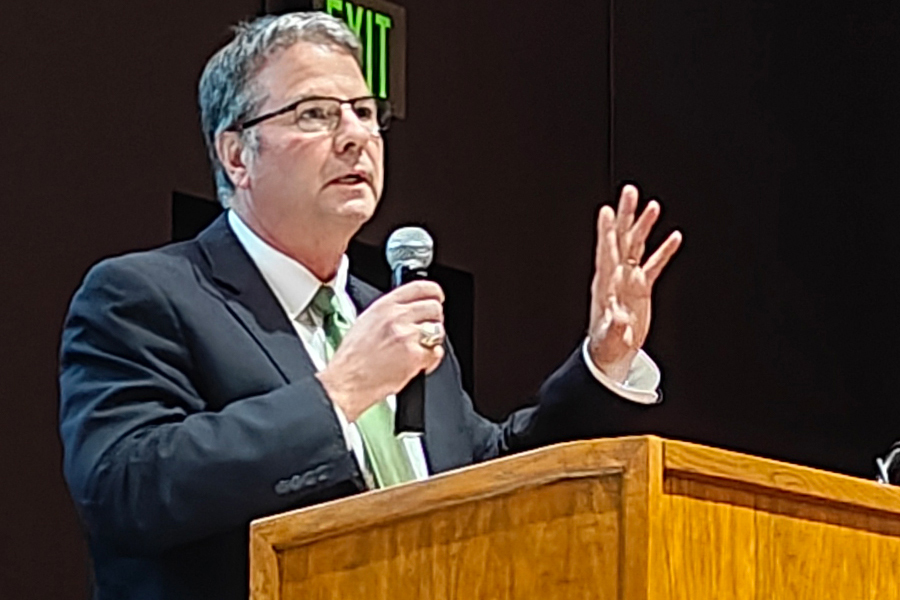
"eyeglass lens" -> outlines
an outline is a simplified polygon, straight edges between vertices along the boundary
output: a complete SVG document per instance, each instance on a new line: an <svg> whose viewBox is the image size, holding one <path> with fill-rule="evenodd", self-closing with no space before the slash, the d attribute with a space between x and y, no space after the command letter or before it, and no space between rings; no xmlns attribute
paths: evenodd
<svg viewBox="0 0 900 600"><path fill-rule="evenodd" d="M332 131L337 128L342 116L342 101L335 99L324 98L320 99L311 99L299 103L295 109L295 116L297 125L301 130L309 132L324 131ZM389 116L387 109L379 105L380 103L373 98L362 98L354 101L351 105L353 112L363 125L374 132L378 132L384 127Z"/></svg>

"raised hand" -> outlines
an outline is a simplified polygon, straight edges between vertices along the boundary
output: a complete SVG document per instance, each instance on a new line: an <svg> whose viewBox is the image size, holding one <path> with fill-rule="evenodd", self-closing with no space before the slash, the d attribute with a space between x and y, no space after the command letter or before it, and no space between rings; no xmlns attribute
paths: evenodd
<svg viewBox="0 0 900 600"><path fill-rule="evenodd" d="M596 366L619 383L625 380L631 363L647 337L651 319L651 295L653 285L681 244L682 237L679 231L672 232L655 252L642 264L647 238L660 214L660 205L653 200L636 219L638 192L634 186L626 185L622 190L617 212L608 206L603 206L599 212L597 225L598 237L595 261L595 272L591 287L591 301L589 325L589 352Z"/></svg>

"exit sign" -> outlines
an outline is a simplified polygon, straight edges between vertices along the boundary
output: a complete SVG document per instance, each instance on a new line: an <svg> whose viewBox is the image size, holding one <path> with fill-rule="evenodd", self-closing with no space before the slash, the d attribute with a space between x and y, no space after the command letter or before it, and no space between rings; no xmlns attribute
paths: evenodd
<svg viewBox="0 0 900 600"><path fill-rule="evenodd" d="M405 118L406 40L406 16L404 7L383 0L312 0L313 7L343 20L360 39L363 47L362 56L362 70L370 89L376 97L390 100L394 115L399 118Z"/></svg>
<svg viewBox="0 0 900 600"><path fill-rule="evenodd" d="M403 7L386 0L264 0L263 12L276 15L296 11L321 10L344 21L358 36L362 44L362 70L371 91L377 97L390 100L394 116L403 119L406 115L406 11Z"/></svg>

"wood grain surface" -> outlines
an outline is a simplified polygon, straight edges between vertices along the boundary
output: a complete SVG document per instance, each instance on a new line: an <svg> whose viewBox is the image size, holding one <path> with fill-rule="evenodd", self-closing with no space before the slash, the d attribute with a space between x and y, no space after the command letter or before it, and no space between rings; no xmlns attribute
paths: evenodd
<svg viewBox="0 0 900 600"><path fill-rule="evenodd" d="M253 600L298 599L432 600L594 598L640 600L685 599L813 599L900 598L900 582L891 567L900 556L900 495L895 488L820 471L691 444L645 436L563 444L479 465L418 482L255 521L251 527L251 596Z"/></svg>
<svg viewBox="0 0 900 600"><path fill-rule="evenodd" d="M650 582L653 598L666 599L687 598L701 600L716 598L753 599L773 598L821 600L840 599L887 599L900 597L900 580L891 567L900 556L900 495L895 488L836 474L684 443L664 442L664 494L659 496L660 516L664 520L663 537L654 550L664 577Z"/></svg>

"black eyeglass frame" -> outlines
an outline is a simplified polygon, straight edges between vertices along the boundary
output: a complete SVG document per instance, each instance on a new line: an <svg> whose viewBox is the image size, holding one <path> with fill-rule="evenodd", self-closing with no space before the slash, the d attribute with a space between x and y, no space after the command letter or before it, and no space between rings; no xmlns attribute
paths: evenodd
<svg viewBox="0 0 900 600"><path fill-rule="evenodd" d="M389 127L392 116L390 102L371 95L348 99L326 96L310 96L298 99L283 107L240 123L235 124L226 129L227 131L242 132L272 118L288 113L296 109L296 107L305 102L319 100L330 100L337 101L341 108L348 103L356 114L354 103L365 100L374 100L377 108L376 120L378 124L378 129L376 133L386 131ZM341 123L339 119L335 128Z"/></svg>

